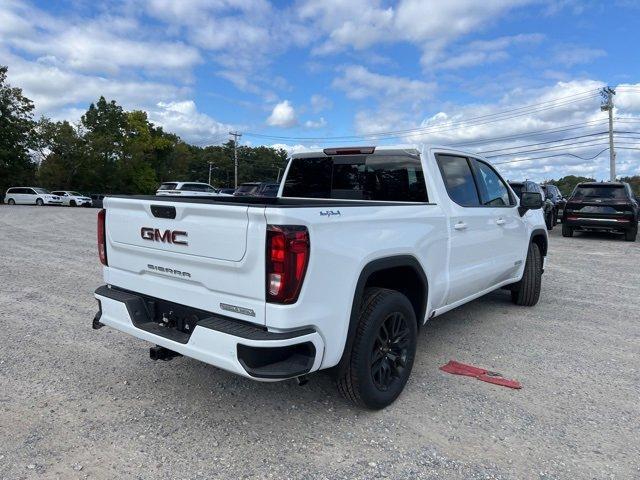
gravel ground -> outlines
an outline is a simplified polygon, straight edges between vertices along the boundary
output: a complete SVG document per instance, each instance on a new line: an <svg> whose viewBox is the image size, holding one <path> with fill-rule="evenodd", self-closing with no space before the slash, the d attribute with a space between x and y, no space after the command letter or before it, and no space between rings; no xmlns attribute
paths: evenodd
<svg viewBox="0 0 640 480"><path fill-rule="evenodd" d="M315 374L304 388L292 382L265 384L241 378L188 358L156 363L148 359L149 344L108 328L93 332L90 322L97 308L92 293L102 282L95 244L95 210L0 206L0 450L0 479L33 478L328 478L640 478L640 244L600 234L561 238L559 227L553 230L540 304L533 308L512 306L506 292L496 292L435 319L422 330L413 374L401 398L386 410L374 413L357 410L339 397L327 375ZM440 372L437 367L452 359L484 366L521 381L525 388L516 391Z"/></svg>

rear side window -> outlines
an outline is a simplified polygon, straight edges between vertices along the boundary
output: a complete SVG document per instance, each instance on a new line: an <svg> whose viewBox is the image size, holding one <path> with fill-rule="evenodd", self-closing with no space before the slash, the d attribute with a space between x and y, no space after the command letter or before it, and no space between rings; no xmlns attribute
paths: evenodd
<svg viewBox="0 0 640 480"><path fill-rule="evenodd" d="M9 194L15 194L20 193L18 188L9 188L6 193Z"/></svg>
<svg viewBox="0 0 640 480"><path fill-rule="evenodd" d="M172 190L176 189L177 185L177 183L164 183L160 185L159 190Z"/></svg>
<svg viewBox="0 0 640 480"><path fill-rule="evenodd" d="M186 191L207 192L209 187L207 185L201 184L184 184L181 188L180 190Z"/></svg>
<svg viewBox="0 0 640 480"><path fill-rule="evenodd" d="M449 195L452 200L461 206L470 207L480 206L478 194L472 172L469 163L465 157L438 154L436 158L441 171L446 188Z"/></svg>
<svg viewBox="0 0 640 480"><path fill-rule="evenodd" d="M472 158L471 160L476 170L481 200L483 206L500 207L507 207L513 205L512 200L507 187L503 180L501 179L492 167L485 163ZM541 193L536 187L536 192Z"/></svg>
<svg viewBox="0 0 640 480"><path fill-rule="evenodd" d="M418 158L410 156L376 155L351 155L345 156L294 159L289 169L283 191L283 197L350 199L359 200L418 202L427 202L428 198L421 164Z"/></svg>
<svg viewBox="0 0 640 480"><path fill-rule="evenodd" d="M626 199L627 197L624 186L617 186L604 185L600 186L578 186L574 192L573 197L578 199L592 197L596 198L617 199Z"/></svg>

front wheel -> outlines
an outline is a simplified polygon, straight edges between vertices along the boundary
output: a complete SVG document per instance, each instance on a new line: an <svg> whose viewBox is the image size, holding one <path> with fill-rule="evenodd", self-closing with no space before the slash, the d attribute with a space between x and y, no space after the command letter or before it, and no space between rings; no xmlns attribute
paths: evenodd
<svg viewBox="0 0 640 480"><path fill-rule="evenodd" d="M545 219L546 227L548 231L552 231L554 224L554 216L553 211L551 211L546 214Z"/></svg>
<svg viewBox="0 0 640 480"><path fill-rule="evenodd" d="M532 242L529 246L522 280L514 285L511 291L512 302L518 305L525 306L532 306L538 303L541 290L542 262L542 255L538 245Z"/></svg>
<svg viewBox="0 0 640 480"><path fill-rule="evenodd" d="M402 392L411 372L415 356L417 343L417 322L413 308L407 297L397 291L380 288L369 288L365 292L361 307L353 346L343 373L337 380L338 389L344 397L359 406L371 409L381 409L391 404Z"/></svg>
<svg viewBox="0 0 640 480"><path fill-rule="evenodd" d="M565 237L572 237L573 235L573 229L563 222L562 227L562 236Z"/></svg>
<svg viewBox="0 0 640 480"><path fill-rule="evenodd" d="M37 198L39 199L36 199L36 205L39 206L43 206L44 204L43 200L41 198Z"/></svg>
<svg viewBox="0 0 640 480"><path fill-rule="evenodd" d="M76 203L75 200L71 200L69 204L71 208L72 207L76 207Z"/></svg>
<svg viewBox="0 0 640 480"><path fill-rule="evenodd" d="M634 242L636 241L637 234L638 230L638 226L636 225L635 227L625 231L625 241Z"/></svg>

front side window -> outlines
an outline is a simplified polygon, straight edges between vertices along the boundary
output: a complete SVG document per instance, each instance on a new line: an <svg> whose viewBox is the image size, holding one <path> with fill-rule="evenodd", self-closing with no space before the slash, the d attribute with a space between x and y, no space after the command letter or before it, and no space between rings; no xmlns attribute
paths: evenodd
<svg viewBox="0 0 640 480"><path fill-rule="evenodd" d="M512 205L512 201L507 187L503 180L498 175L493 168L484 162L472 159L476 172L481 202L483 206L500 207L508 207Z"/></svg>
<svg viewBox="0 0 640 480"><path fill-rule="evenodd" d="M448 193L451 199L458 204L465 207L475 207L480 205L478 194L470 166L466 158L457 156L440 154L436 156L443 178Z"/></svg>
<svg viewBox="0 0 640 480"><path fill-rule="evenodd" d="M288 197L346 199L382 201L428 202L423 170L419 159L412 156L378 155L351 155L319 158L306 158L293 160L288 172L283 191L283 196Z"/></svg>

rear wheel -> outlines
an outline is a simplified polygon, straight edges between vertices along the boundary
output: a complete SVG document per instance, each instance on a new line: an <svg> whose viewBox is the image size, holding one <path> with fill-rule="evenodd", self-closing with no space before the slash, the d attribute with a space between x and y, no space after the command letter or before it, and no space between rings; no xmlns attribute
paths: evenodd
<svg viewBox="0 0 640 480"><path fill-rule="evenodd" d="M635 227L625 231L625 241L634 242L636 241L637 234L638 230L638 226L636 225Z"/></svg>
<svg viewBox="0 0 640 480"><path fill-rule="evenodd" d="M573 235L573 229L564 223L562 225L562 236L565 237L572 237Z"/></svg>
<svg viewBox="0 0 640 480"><path fill-rule="evenodd" d="M15 205L15 200L13 199L9 199L8 201L8 205Z"/></svg>
<svg viewBox="0 0 640 480"><path fill-rule="evenodd" d="M529 246L523 276L521 281L513 285L511 292L511 296L513 303L523 306L533 306L538 302L541 289L542 261L542 255L538 245L532 242Z"/></svg>
<svg viewBox="0 0 640 480"><path fill-rule="evenodd" d="M43 206L44 204L43 200L41 198L37 198L36 201L36 205L39 206Z"/></svg>
<svg viewBox="0 0 640 480"><path fill-rule="evenodd" d="M338 389L344 397L359 406L371 409L381 409L392 403L401 393L409 377L414 361L417 342L417 322L413 308L407 297L397 291L380 288L371 288L366 290L359 316L354 343L344 372L337 380Z"/></svg>

